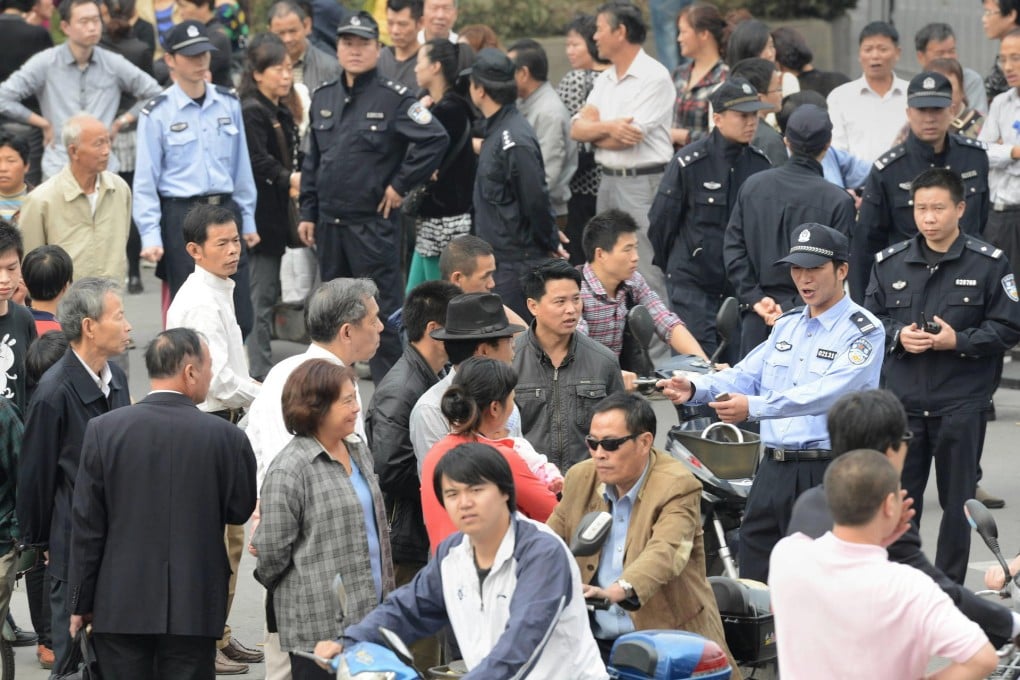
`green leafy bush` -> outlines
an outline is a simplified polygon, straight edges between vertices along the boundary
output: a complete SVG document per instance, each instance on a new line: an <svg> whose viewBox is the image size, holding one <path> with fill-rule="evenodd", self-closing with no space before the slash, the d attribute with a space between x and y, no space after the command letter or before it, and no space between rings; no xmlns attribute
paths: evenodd
<svg viewBox="0 0 1020 680"><path fill-rule="evenodd" d="M745 8L756 17L767 19L791 19L820 18L826 20L831 20L856 7L858 0L721 0L715 4L725 10Z"/></svg>

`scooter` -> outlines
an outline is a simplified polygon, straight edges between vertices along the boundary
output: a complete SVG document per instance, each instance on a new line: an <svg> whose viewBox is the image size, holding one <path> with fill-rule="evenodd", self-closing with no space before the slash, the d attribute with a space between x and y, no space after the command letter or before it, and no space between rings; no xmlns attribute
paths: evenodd
<svg viewBox="0 0 1020 680"><path fill-rule="evenodd" d="M993 516L981 502L973 498L965 502L964 511L969 523L975 530L996 558L1003 570L1005 577L1004 587L999 590L982 590L975 593L980 596L994 595L1004 599L1010 599L1014 611L1020 611L1020 587L1017 582L1018 576L1012 574L999 546L997 526ZM988 677L998 680L1014 680L1020 677L1020 649L1011 641L998 650L999 664L994 674Z"/></svg>

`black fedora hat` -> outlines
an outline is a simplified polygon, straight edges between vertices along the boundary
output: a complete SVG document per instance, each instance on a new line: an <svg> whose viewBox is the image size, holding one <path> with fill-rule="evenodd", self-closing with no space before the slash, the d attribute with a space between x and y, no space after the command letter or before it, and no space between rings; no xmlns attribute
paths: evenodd
<svg viewBox="0 0 1020 680"><path fill-rule="evenodd" d="M431 332L431 337L438 340L472 340L508 337L525 330L524 326L509 323L500 296L493 293L470 293L453 297L447 308L446 323L444 327Z"/></svg>

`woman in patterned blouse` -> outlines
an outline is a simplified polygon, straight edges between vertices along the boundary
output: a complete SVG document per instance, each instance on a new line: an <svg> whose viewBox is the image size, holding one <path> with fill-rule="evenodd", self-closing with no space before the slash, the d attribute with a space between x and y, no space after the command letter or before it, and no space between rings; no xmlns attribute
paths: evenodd
<svg viewBox="0 0 1020 680"><path fill-rule="evenodd" d="M566 28L566 55L572 69L562 78L556 90L572 117L583 107L592 88L597 75L608 67L608 62L599 59L597 48L594 42L595 18L590 15L579 15ZM568 217L565 232L570 241L566 245L572 264L578 265L586 262L581 246L581 237L585 224L596 213L596 197L602 176L594 160L594 148L588 144L579 144L578 155L578 167L570 183L571 197L568 202Z"/></svg>
<svg viewBox="0 0 1020 680"><path fill-rule="evenodd" d="M699 3L683 8L678 18L680 54L688 60L674 70L673 77L677 92L671 139L676 146L681 147L699 139L709 132L709 96L727 77L728 69L721 56L724 30L727 24L716 6L705 3Z"/></svg>

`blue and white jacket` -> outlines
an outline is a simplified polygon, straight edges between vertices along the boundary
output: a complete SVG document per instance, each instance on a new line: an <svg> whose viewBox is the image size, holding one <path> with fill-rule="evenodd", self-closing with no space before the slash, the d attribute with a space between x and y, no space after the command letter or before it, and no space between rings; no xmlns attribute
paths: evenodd
<svg viewBox="0 0 1020 680"><path fill-rule="evenodd" d="M343 633L346 640L382 643L377 628L387 627L409 643L434 634L450 623L469 671L464 680L571 678L575 680L604 680L609 677L589 627L578 568L564 542L544 525L515 512L488 577L480 584L469 537L457 532L439 544L435 558L406 585L393 592L380 606Z"/></svg>

